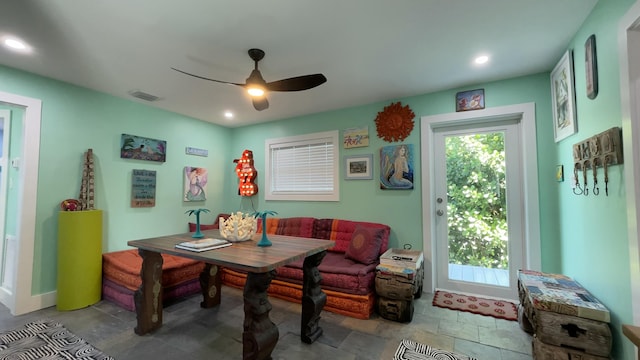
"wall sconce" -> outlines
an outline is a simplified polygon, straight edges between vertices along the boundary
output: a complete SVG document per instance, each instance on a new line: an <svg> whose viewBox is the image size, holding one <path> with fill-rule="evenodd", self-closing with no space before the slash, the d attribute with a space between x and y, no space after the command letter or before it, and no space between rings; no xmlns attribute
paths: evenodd
<svg viewBox="0 0 640 360"><path fill-rule="evenodd" d="M257 178L257 171L254 166L253 153L249 150L244 150L240 159L234 159L233 162L237 164L235 170L239 179L238 190L238 195L243 196L252 196L258 194L258 187L254 180Z"/></svg>

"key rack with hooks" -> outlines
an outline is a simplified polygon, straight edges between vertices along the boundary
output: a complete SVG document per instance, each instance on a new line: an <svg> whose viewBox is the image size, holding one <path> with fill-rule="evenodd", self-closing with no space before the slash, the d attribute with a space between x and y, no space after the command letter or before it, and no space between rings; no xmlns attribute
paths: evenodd
<svg viewBox="0 0 640 360"><path fill-rule="evenodd" d="M573 145L574 173L574 186L573 190L574 194L588 196L589 194L589 177L588 173L591 169L593 182L591 193L594 195L599 195L600 191L598 183L598 168L601 168L604 175L605 191L606 196L608 196L608 170L609 166L623 164L621 140L621 128L615 127L591 137L583 141ZM582 172L582 180L579 176L580 171Z"/></svg>

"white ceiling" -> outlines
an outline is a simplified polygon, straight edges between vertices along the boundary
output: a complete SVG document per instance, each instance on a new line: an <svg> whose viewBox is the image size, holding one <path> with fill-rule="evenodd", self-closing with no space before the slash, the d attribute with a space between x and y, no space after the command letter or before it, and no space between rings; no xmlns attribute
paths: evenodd
<svg viewBox="0 0 640 360"><path fill-rule="evenodd" d="M271 0L120 0L98 1L68 0L3 0L0 12L0 37L15 35L33 46L32 54L15 53L0 46L0 64L31 72L221 125L233 127L366 104L551 70L566 49L571 38L591 11L597 0ZM269 110L256 111L242 88L193 78L173 71L173 67L214 79L244 83L254 66L246 51L255 47L267 52L259 67L266 82L313 73L323 73L328 79L325 84L307 91L268 94ZM128 92L138 90L160 97L159 101L150 103L131 97ZM481 54L490 55L490 63L480 67L472 65L473 58ZM223 118L224 110L234 111L235 119Z"/></svg>

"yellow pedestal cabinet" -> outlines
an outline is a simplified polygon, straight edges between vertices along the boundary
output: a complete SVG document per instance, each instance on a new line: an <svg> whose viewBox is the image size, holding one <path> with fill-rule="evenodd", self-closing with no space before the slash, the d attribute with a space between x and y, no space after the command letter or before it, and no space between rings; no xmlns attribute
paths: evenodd
<svg viewBox="0 0 640 360"><path fill-rule="evenodd" d="M58 234L58 266L57 289L57 310L72 310L86 307L96 303L101 300L102 274L102 210L86 210L84 211L59 211Z"/></svg>

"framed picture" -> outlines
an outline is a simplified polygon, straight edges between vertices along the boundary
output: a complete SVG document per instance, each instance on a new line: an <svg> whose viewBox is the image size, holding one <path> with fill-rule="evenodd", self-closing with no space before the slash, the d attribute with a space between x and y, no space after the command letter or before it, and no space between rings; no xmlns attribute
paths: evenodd
<svg viewBox="0 0 640 360"><path fill-rule="evenodd" d="M166 141L125 134L121 134L121 141L120 150L121 152L120 157L126 159L132 159L162 162L166 162Z"/></svg>
<svg viewBox="0 0 640 360"><path fill-rule="evenodd" d="M596 48L595 33L589 37L585 43L585 60L586 82L587 97L590 99L595 99L598 93L598 83L597 60Z"/></svg>
<svg viewBox="0 0 640 360"><path fill-rule="evenodd" d="M206 192L208 180L208 173L206 168L185 166L183 173L184 178L183 201L187 202L194 201L202 201L206 200Z"/></svg>
<svg viewBox="0 0 640 360"><path fill-rule="evenodd" d="M409 190L413 189L414 175L414 148L412 144L401 144L397 145L384 146L380 150L380 188L384 190Z"/></svg>
<svg viewBox="0 0 640 360"><path fill-rule="evenodd" d="M343 144L344 148L365 147L369 145L369 138L368 127L367 126L360 128L355 128L345 129L343 133Z"/></svg>
<svg viewBox="0 0 640 360"><path fill-rule="evenodd" d="M557 165L556 168L556 181L559 182L563 182L564 180L564 172L563 165Z"/></svg>
<svg viewBox="0 0 640 360"><path fill-rule="evenodd" d="M573 134L577 131L577 124L576 120L574 83L573 62L572 52L569 49L562 57L551 73L551 84L552 106L554 126L554 135L555 143Z"/></svg>
<svg viewBox="0 0 640 360"><path fill-rule="evenodd" d="M135 208L146 207L155 207L156 189L156 171L150 170L134 169L132 173L132 184L131 207Z"/></svg>
<svg viewBox="0 0 640 360"><path fill-rule="evenodd" d="M484 89L478 89L456 93L456 112L472 110L485 109Z"/></svg>
<svg viewBox="0 0 640 360"><path fill-rule="evenodd" d="M345 180L365 180L373 178L373 154L366 154L362 155L344 156L345 176Z"/></svg>

